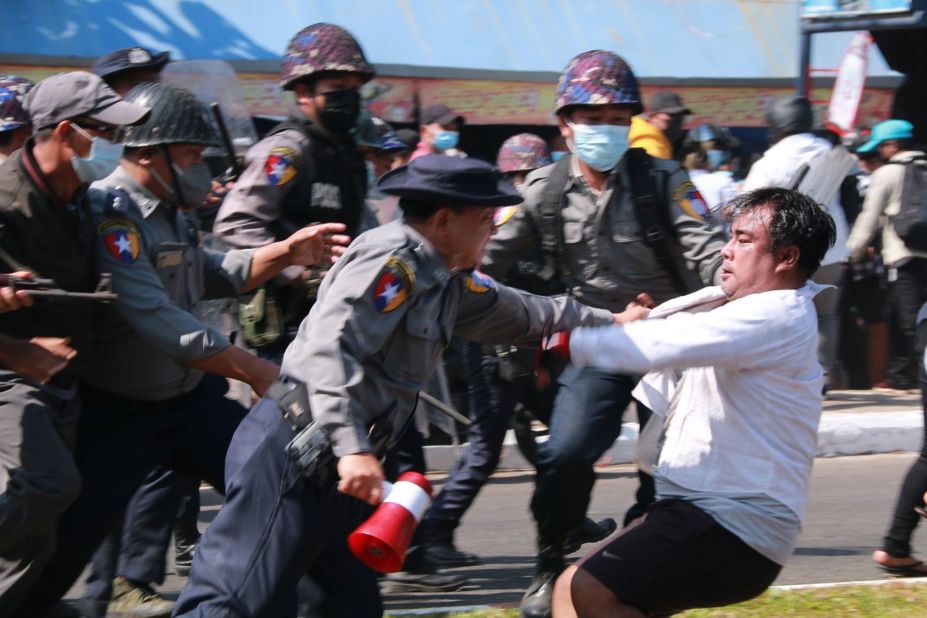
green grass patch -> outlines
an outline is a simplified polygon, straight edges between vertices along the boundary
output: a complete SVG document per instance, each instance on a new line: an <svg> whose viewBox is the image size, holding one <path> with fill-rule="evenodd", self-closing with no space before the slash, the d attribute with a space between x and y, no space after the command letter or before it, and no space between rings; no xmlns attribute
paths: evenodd
<svg viewBox="0 0 927 618"><path fill-rule="evenodd" d="M799 617L840 618L848 617L857 618L908 618L914 616L927 616L927 585L894 583L878 586L851 586L832 588L789 591L771 590L757 599L744 603L723 608L694 610L679 615L685 618L777 618L793 616ZM482 611L427 614L429 618L519 618L518 609L491 609ZM402 614L389 614L399 618Z"/></svg>

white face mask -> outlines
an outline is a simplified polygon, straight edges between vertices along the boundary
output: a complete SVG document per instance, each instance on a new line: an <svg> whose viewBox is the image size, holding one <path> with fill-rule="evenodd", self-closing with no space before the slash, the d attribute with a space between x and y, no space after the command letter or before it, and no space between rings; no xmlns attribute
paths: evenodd
<svg viewBox="0 0 927 618"><path fill-rule="evenodd" d="M123 144L116 144L104 138L91 136L77 125L72 123L72 127L82 136L91 142L91 151L87 157L80 157L75 154L71 159L71 164L75 173L82 182L88 183L103 179L110 175L119 165L124 149Z"/></svg>
<svg viewBox="0 0 927 618"><path fill-rule="evenodd" d="M572 148L580 159L594 169L604 172L608 171L615 167L629 146L628 142L629 126L617 125L586 125L569 122L568 126L573 130Z"/></svg>

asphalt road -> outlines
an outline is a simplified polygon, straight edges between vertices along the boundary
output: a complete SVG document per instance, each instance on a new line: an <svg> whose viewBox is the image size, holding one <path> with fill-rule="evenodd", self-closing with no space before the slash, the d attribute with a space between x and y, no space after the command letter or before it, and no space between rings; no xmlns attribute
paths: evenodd
<svg viewBox="0 0 927 618"><path fill-rule="evenodd" d="M884 575L874 568L869 557L884 533L901 478L915 456L908 453L824 459L816 460L805 527L793 557L776 582L781 585L880 579ZM479 605L516 606L532 574L533 531L527 507L533 483L531 473L507 472L496 476L484 490L465 519L458 535L458 545L483 557L484 565L454 570L469 577L470 585L460 592L435 594L391 595L385 599L390 610ZM630 466L612 466L600 469L590 514L595 518L612 516L619 520L630 503L637 479ZM205 490L201 518L205 526L218 509L218 496ZM168 598L175 598L185 581L171 571L161 590ZM915 537L914 550L921 555L927 554L927 539ZM76 585L69 597L81 594L82 585Z"/></svg>

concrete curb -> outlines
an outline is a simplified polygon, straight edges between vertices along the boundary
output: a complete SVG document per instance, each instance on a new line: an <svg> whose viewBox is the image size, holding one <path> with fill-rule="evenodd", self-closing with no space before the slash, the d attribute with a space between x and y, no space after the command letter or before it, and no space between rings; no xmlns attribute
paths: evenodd
<svg viewBox="0 0 927 618"><path fill-rule="evenodd" d="M905 451L919 451L923 437L923 412L918 409L905 411L848 413L832 412L823 414L819 427L817 456L822 457L844 456ZM635 463L638 432L638 423L624 423L620 436L609 451L599 460L599 465ZM448 471L467 444L458 447L448 446L425 446L425 454L429 471L438 472ZM532 468L519 451L513 434L510 430L506 436L498 469L505 470L523 470Z"/></svg>

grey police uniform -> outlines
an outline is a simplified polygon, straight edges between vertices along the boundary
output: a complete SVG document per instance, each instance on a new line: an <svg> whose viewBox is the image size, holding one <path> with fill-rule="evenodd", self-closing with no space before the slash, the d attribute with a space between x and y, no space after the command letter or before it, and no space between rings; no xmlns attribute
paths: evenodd
<svg viewBox="0 0 927 618"><path fill-rule="evenodd" d="M478 272L451 273L429 242L406 223L397 221L362 234L335 265L320 288L318 300L285 355L281 371L288 379L306 384L313 418L326 428L336 457L373 450L367 435L373 422L390 421L395 439L409 420L418 393L454 333L482 342L537 342L544 333L580 325L613 324L611 312L582 306L572 299L539 297L503 286ZM374 575L347 553L344 538L365 512L360 502L332 492L301 475L284 452L294 433L276 401L266 396L243 422L230 449L227 464L229 491L226 503L199 543L189 583L178 602L175 615L209 616L222 611L238 616L277 615L289 590L304 570L321 584L330 600L342 609L327 615L373 616L382 613ZM234 554L255 557L245 563L227 552L231 542L239 549Z"/></svg>
<svg viewBox="0 0 927 618"><path fill-rule="evenodd" d="M91 208L95 231L96 268L112 274L113 289L119 296L98 326L95 353L81 389L83 410L79 425L77 462L83 481L82 493L61 519L58 550L33 590L42 591L25 602L22 616L41 614L40 608L67 592L103 539L112 530L146 476L162 466L205 481L221 492L225 487L224 462L229 443L246 410L225 396L227 380L186 368L180 364L211 356L231 345L224 335L196 320L188 311L202 298L237 295L249 274L252 250L241 250L222 255L197 248L195 229L183 213L155 198L120 169L96 185L107 190L91 192Z"/></svg>
<svg viewBox="0 0 927 618"><path fill-rule="evenodd" d="M122 168L94 187L109 189L108 199L96 199L91 204L99 236L96 248L98 269L113 273L113 287L119 298L108 311L96 341L97 351L85 381L93 387L129 398L150 401L166 399L192 391L202 378L203 373L180 364L205 358L224 350L230 343L223 333L200 322L191 313L198 302L210 298L224 298L238 295L249 274L254 249L234 250L224 253L208 251L198 246L194 216L161 201L136 183ZM114 212L112 203L120 199L120 188L127 196Z"/></svg>
<svg viewBox="0 0 927 618"><path fill-rule="evenodd" d="M641 292L646 291L659 303L682 293L658 262L653 251L644 243L636 213L628 167L628 157L623 157L615 173L608 175L605 190L598 196L582 175L575 158L571 158L571 173L563 193L562 210L562 245L559 260L560 272L546 275L560 276L569 293L588 305L620 311ZM714 284L722 261L720 251L726 242L722 225L711 216L684 170L676 162L652 158L652 164L658 179L664 178L671 203L670 220L687 270L684 274L694 288ZM554 165L533 171L527 178L523 190L525 201L511 218L501 225L489 245L481 268L489 275L501 278L507 276L515 261L540 244L541 236L538 227L538 210ZM614 201L611 196L616 189L620 192Z"/></svg>

